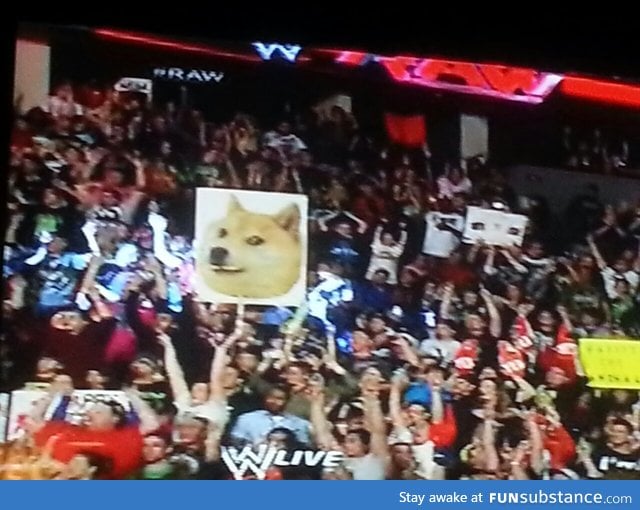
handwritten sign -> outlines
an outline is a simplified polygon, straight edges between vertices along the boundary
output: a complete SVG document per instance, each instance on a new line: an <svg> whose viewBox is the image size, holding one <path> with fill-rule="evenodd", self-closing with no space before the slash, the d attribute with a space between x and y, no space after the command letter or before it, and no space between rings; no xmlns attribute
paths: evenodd
<svg viewBox="0 0 640 510"><path fill-rule="evenodd" d="M589 386L596 388L625 389L640 389L640 341L636 340L602 339L581 339L579 343L580 360L585 372L589 379Z"/></svg>

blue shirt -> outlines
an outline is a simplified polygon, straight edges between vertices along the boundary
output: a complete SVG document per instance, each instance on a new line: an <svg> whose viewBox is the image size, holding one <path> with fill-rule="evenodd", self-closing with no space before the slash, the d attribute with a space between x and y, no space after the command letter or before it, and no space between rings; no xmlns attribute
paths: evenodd
<svg viewBox="0 0 640 510"><path fill-rule="evenodd" d="M392 302L391 293L386 289L380 289L368 282L360 285L356 288L356 303L359 309L368 312L372 312L383 313L391 309L393 303Z"/></svg>
<svg viewBox="0 0 640 510"><path fill-rule="evenodd" d="M360 255L354 248L353 241L346 239L337 239L330 246L329 252L333 260L348 266L353 265L357 263Z"/></svg>
<svg viewBox="0 0 640 510"><path fill-rule="evenodd" d="M245 413L239 416L231 433L232 438L241 442L256 445L266 441L268 434L273 430L277 428L284 428L290 430L296 436L297 440L305 444L310 444L310 422L306 420L287 413L280 415L274 415L265 410L258 410L249 413Z"/></svg>
<svg viewBox="0 0 640 510"><path fill-rule="evenodd" d="M81 271L87 267L88 263L88 256L71 253L67 253L57 257L46 257L38 267L37 275L41 286L38 298L39 305L47 307L60 307L70 305L73 301L75 290Z"/></svg>
<svg viewBox="0 0 640 510"><path fill-rule="evenodd" d="M271 307L265 311L262 315L262 324L265 325L280 326L290 319L294 314L289 309L281 307Z"/></svg>

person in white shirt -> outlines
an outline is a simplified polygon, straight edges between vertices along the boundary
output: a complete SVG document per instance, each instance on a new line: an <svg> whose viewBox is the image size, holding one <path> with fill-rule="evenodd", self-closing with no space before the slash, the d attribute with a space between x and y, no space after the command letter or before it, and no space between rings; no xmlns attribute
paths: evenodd
<svg viewBox="0 0 640 510"><path fill-rule="evenodd" d="M459 341L455 340L454 336L454 330L447 321L439 321L436 327L435 334L436 338L423 340L420 346L420 350L423 354L440 359L442 363L448 364L452 362L461 345Z"/></svg>
<svg viewBox="0 0 640 510"><path fill-rule="evenodd" d="M271 147L286 155L292 155L307 149L307 145L297 136L291 132L291 126L289 122L283 121L278 126L276 130L268 132L264 135L264 146Z"/></svg>
<svg viewBox="0 0 640 510"><path fill-rule="evenodd" d="M440 199L451 199L455 194L460 193L469 194L472 189L472 184L469 178L458 168L453 167L448 167L444 175L437 179L438 193Z"/></svg>
<svg viewBox="0 0 640 510"><path fill-rule="evenodd" d="M326 414L326 394L323 381L317 380L310 386L309 395L311 402L310 416L311 420L313 437L319 449L326 451L341 451L345 457L342 467L348 471L354 480L384 480L389 462L389 455L386 434L386 424L379 397L375 390L362 390L362 406L364 427L350 428L346 431L343 439L339 440L332 432L332 425L329 421Z"/></svg>
<svg viewBox="0 0 640 510"><path fill-rule="evenodd" d="M72 117L84 114L81 106L74 101L73 90L70 83L65 82L59 85L56 89L55 94L51 96L41 105L41 109L55 118L60 117Z"/></svg>
<svg viewBox="0 0 640 510"><path fill-rule="evenodd" d="M194 430L204 436L205 458L210 459L215 456L223 432L230 418L228 402L228 395L232 390L227 381L227 372L228 352L240 337L243 323L241 318L236 321L236 327L233 333L227 337L223 343L216 345L211 367L209 384L205 383L196 383L189 389L179 362L170 336L164 333L158 334L158 340L164 349L164 363L174 399L174 404L178 412L176 419L176 431L183 441L193 441ZM244 316L244 306L240 304L238 310L239 318Z"/></svg>
<svg viewBox="0 0 640 510"><path fill-rule="evenodd" d="M587 238L589 246L599 268L604 282L605 290L610 300L619 297L616 288L617 280L621 277L627 281L632 292L636 291L640 283L640 253L634 263L633 268L630 268L626 261L622 258L618 258L611 267L607 264L599 250L592 235Z"/></svg>
<svg viewBox="0 0 640 510"><path fill-rule="evenodd" d="M366 279L371 281L376 271L383 269L389 273L388 283L394 286L397 282L398 262L405 249L407 238L406 225L400 224L402 229L399 241L395 241L392 234L388 232L383 232L383 225L379 225L375 232L373 241L371 245L372 253L368 269L366 275Z"/></svg>
<svg viewBox="0 0 640 510"><path fill-rule="evenodd" d="M327 267L322 265L317 269L318 283L308 294L307 303L309 316L320 320L325 327L333 327L328 318L328 314L330 309L344 303L352 302L354 298L354 294L349 280L343 278Z"/></svg>

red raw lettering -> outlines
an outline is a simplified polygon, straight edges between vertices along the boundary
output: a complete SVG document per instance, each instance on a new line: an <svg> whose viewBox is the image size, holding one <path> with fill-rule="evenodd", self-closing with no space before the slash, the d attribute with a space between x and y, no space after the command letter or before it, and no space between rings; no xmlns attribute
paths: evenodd
<svg viewBox="0 0 640 510"><path fill-rule="evenodd" d="M488 84L478 69L476 65L470 63L458 62L453 62L441 60L424 60L418 67L415 72L416 76L427 81L441 81L448 76L462 79L466 85L474 87L484 88L488 88Z"/></svg>
<svg viewBox="0 0 640 510"><path fill-rule="evenodd" d="M419 62L417 59L410 57L396 57L392 58L384 57L380 57L379 61L387 70L395 80L406 81L411 78L408 68L415 65Z"/></svg>
<svg viewBox="0 0 640 510"><path fill-rule="evenodd" d="M538 82L538 76L536 71L530 69L518 68L495 65L487 65L481 64L479 67L492 88L500 92L508 94L513 94L519 92L522 94L530 94L534 92Z"/></svg>
<svg viewBox="0 0 640 510"><path fill-rule="evenodd" d="M363 61L367 54L363 52L349 51L345 51L338 57L337 61L344 64L351 65L360 65Z"/></svg>

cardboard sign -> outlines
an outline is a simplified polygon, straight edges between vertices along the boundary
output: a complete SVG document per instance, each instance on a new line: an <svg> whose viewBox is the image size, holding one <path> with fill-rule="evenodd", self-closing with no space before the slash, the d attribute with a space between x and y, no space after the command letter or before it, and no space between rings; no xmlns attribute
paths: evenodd
<svg viewBox="0 0 640 510"><path fill-rule="evenodd" d="M295 306L304 300L306 288L308 200L305 195L209 188L198 188L196 198L195 242L196 264L195 285L199 300L220 303L238 303L283 306Z"/></svg>

